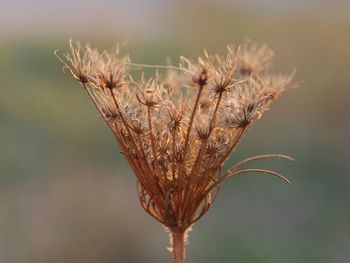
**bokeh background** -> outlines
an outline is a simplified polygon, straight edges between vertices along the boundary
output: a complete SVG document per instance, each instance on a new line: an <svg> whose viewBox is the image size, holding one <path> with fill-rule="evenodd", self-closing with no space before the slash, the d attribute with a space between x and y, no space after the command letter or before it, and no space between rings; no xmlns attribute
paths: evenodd
<svg viewBox="0 0 350 263"><path fill-rule="evenodd" d="M56 49L67 51L68 38L81 39L101 48L110 47L116 43L129 39L128 49L134 62L160 64L169 56L176 64L179 54L195 58L205 47L212 51L222 50L229 43L238 44L247 36L260 43L267 43L277 53L274 70L288 73L295 69L300 88L287 92L251 130L227 165L252 155L266 153L282 153L294 156L296 161L293 165L277 160L262 162L259 166L281 171L294 183L290 187L269 176L246 175L236 178L223 186L221 194L209 212L193 229L188 246L187 262L260 262L283 263L305 262L310 263L344 263L350 261L350 106L350 28L350 1L303 0L189 1L111 1L107 0L91 1L40 1L8 1L0 0L0 263L69 263L170 262L170 254L166 249L168 237L163 228L146 214L139 205L136 193L135 179L109 133L78 84L62 72L61 65L53 54Z"/></svg>

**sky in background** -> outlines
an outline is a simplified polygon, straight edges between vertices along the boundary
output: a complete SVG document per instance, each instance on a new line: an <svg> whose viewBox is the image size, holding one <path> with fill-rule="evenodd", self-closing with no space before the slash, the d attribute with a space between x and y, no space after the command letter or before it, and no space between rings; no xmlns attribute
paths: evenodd
<svg viewBox="0 0 350 263"><path fill-rule="evenodd" d="M215 9L223 7L233 10L247 11L262 14L276 13L280 15L294 13L295 15L306 14L313 16L320 16L339 15L339 11L346 13L350 5L348 0L336 0L332 1L322 0L254 0L238 1L222 0L212 1L208 0L180 1L159 0L137 1L119 0L115 1L109 0L92 1L88 0L68 1L70 0L55 1L51 0L45 1L38 0L22 1L0 0L0 35L13 36L20 34L27 36L47 35L54 36L58 34L77 35L85 35L86 32L103 35L114 34L136 37L152 37L163 34L177 23L181 23L182 16L186 9L196 8L211 7Z"/></svg>

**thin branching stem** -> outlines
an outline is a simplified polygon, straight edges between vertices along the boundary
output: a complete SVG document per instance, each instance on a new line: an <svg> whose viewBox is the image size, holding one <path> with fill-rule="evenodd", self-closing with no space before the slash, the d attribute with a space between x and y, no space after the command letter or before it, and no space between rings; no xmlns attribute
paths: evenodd
<svg viewBox="0 0 350 263"><path fill-rule="evenodd" d="M178 67L170 65L152 65L148 64L132 63L127 63L127 65L136 67L145 68L161 69L176 70L182 71L187 73L191 73L190 71L184 68L180 67Z"/></svg>
<svg viewBox="0 0 350 263"><path fill-rule="evenodd" d="M289 180L287 178L280 174L276 172L268 170L262 169L245 169L243 170L239 170L235 172L231 172L229 171L224 175L217 181L208 188L210 189L207 189L206 193L210 192L210 191L223 182L228 179L236 176L240 174L249 173L257 173L268 174L273 175L281 179L287 183L287 184L291 184Z"/></svg>
<svg viewBox="0 0 350 263"><path fill-rule="evenodd" d="M139 166L135 164L134 160L130 155L128 152L127 147L121 139L120 141L120 136L117 136L117 135L111 124L106 120L102 111L86 84L87 83L82 83L82 85L84 89L87 93L93 103L101 116L105 122L107 126L112 132L112 133L125 154L125 156L131 165L131 167L133 170L136 176L140 179L140 177L142 173L138 167Z"/></svg>
<svg viewBox="0 0 350 263"><path fill-rule="evenodd" d="M198 91L197 95L193 108L191 115L191 116L187 130L186 135L184 142L184 152L186 152L188 145L189 140L192 127L196 113L198 106L202 91L204 87L204 85L200 85Z"/></svg>
<svg viewBox="0 0 350 263"><path fill-rule="evenodd" d="M221 167L226 160L236 147L239 143L242 138L246 132L248 128L248 126L245 127L239 131L233 143L229 148L221 159L219 163L218 167Z"/></svg>
<svg viewBox="0 0 350 263"><path fill-rule="evenodd" d="M120 108L119 104L117 101L114 93L113 90L109 90L115 106L117 108L119 115L126 130L129 136L134 150L136 151L137 161L143 163L143 159L137 146L134 138L131 132L128 124L123 115L123 113ZM148 168L148 166L145 167L144 165L139 165L140 169L143 170L144 168ZM146 173L142 172L140 173L143 175ZM135 158L133 157L132 157L133 159ZM147 182L147 179L146 180Z"/></svg>
<svg viewBox="0 0 350 263"><path fill-rule="evenodd" d="M257 160L264 159L272 159L270 158L284 159L292 162L295 161L294 158L291 157L286 155L278 154L266 154L262 155L259 155L251 157L250 157L239 162L230 168L229 170L232 171L236 170L237 168L241 166Z"/></svg>

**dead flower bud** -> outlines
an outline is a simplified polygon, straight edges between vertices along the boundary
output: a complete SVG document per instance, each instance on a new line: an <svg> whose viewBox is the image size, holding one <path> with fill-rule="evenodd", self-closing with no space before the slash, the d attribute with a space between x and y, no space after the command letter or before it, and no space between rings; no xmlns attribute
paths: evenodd
<svg viewBox="0 0 350 263"><path fill-rule="evenodd" d="M196 121L195 127L198 139L201 140L208 140L214 128L213 124L211 124L210 117L207 115L205 115L200 113L197 115L199 115Z"/></svg>
<svg viewBox="0 0 350 263"><path fill-rule="evenodd" d="M182 109L169 108L167 109L168 127L171 133L175 133L180 131L181 129L181 125L184 123L183 118L184 114L184 110Z"/></svg>
<svg viewBox="0 0 350 263"><path fill-rule="evenodd" d="M92 52L88 45L82 46L80 42L74 42L73 40L69 40L69 45L70 53L64 54L64 58L62 58L58 55L58 51L55 51L55 54L58 58L64 65L63 70L67 69L75 79L84 84L89 82L89 79L92 75L97 60L96 53Z"/></svg>
<svg viewBox="0 0 350 263"><path fill-rule="evenodd" d="M181 62L180 66L186 69L188 73L189 72L191 76L192 82L202 88L207 84L209 78L208 73L206 61L205 62L202 58L198 58L198 64L195 64L191 62L191 61L184 57L180 57Z"/></svg>

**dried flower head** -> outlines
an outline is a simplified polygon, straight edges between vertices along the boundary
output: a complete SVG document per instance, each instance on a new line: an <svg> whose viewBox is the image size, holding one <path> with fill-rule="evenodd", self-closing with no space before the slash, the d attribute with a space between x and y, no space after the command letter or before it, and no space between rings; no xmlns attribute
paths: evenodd
<svg viewBox="0 0 350 263"><path fill-rule="evenodd" d="M240 169L243 165L259 159L274 158L293 159L284 155L260 155L241 161L224 173L221 173L222 166L236 148L240 141L254 121L260 118L274 100L291 85L291 76L274 75L265 71L272 57L272 51L265 46L260 47L247 41L241 48L228 47L226 56L206 52L194 62L182 57L180 67L167 66L165 77L158 73L153 77L147 80L143 74L138 82L128 75L131 67L141 65L131 63L128 56L122 56L119 51L98 53L98 51L70 41L70 53L65 55L65 60L60 59L69 71L82 85L113 134L137 179L140 202L145 211L167 228L172 236L172 247L174 255L174 262L183 262L185 253L184 244L186 234L193 224L201 218L210 208L223 182L237 175L247 173L262 173L274 175L288 183L286 178L274 171L259 169Z"/></svg>

